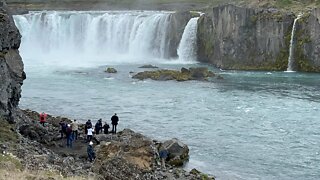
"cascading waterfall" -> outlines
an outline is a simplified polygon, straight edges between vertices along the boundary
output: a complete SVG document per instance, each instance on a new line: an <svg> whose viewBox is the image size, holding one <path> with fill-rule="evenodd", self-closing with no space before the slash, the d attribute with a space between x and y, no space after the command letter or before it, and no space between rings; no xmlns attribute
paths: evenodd
<svg viewBox="0 0 320 180"><path fill-rule="evenodd" d="M180 43L178 47L177 53L179 58L179 60L184 61L191 62L196 60L197 52L197 20L200 18L198 17L194 17L196 18L191 18L187 24L184 30Z"/></svg>
<svg viewBox="0 0 320 180"><path fill-rule="evenodd" d="M294 37L296 29L296 24L298 20L302 17L302 13L301 15L300 13L294 21L292 29L291 36L289 51L288 65L287 70L288 72L292 72L293 71L294 55Z"/></svg>
<svg viewBox="0 0 320 180"><path fill-rule="evenodd" d="M122 12L113 11L103 12L76 12L72 11L68 12L45 11L43 12L31 12L28 14L14 16L14 20L22 35L22 43L20 49L21 53L24 58L42 59L48 60L50 58L60 62L61 59L72 61L71 63L80 62L86 60L95 61L105 61L109 58L113 62L119 61L121 63L124 59L132 61L136 58L139 62L143 59L159 59L167 57L168 49L168 39L169 33L167 30L170 24L170 12L140 12L136 11Z"/></svg>

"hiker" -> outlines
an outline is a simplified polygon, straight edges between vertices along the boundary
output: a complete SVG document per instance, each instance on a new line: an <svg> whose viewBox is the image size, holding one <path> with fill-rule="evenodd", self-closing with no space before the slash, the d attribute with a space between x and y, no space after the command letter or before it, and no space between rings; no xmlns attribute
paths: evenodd
<svg viewBox="0 0 320 180"><path fill-rule="evenodd" d="M99 134L100 130L102 130L102 119L99 119L97 123L95 125L95 130L96 134Z"/></svg>
<svg viewBox="0 0 320 180"><path fill-rule="evenodd" d="M90 126L87 130L87 142L90 142L92 140L94 129L91 127Z"/></svg>
<svg viewBox="0 0 320 180"><path fill-rule="evenodd" d="M92 124L90 119L89 118L85 125L85 134L89 133L87 131L91 126L92 128Z"/></svg>
<svg viewBox="0 0 320 180"><path fill-rule="evenodd" d="M118 124L119 119L116 113L111 117L112 127L112 133L116 134L116 127Z"/></svg>
<svg viewBox="0 0 320 180"><path fill-rule="evenodd" d="M66 133L67 124L63 121L65 120L61 120L59 123L59 124L61 127L60 134L61 132L61 140L63 138L63 134L67 134Z"/></svg>
<svg viewBox="0 0 320 180"><path fill-rule="evenodd" d="M164 171L166 169L165 162L167 158L169 153L168 152L166 148L162 147L161 147L159 151L159 155L161 160L161 165Z"/></svg>
<svg viewBox="0 0 320 180"><path fill-rule="evenodd" d="M78 134L78 126L79 126L77 122L76 121L75 119L74 121L71 125L72 132L72 136L74 140L77 140Z"/></svg>
<svg viewBox="0 0 320 180"><path fill-rule="evenodd" d="M104 134L108 134L108 130L110 127L108 123L106 121L103 127L104 130Z"/></svg>
<svg viewBox="0 0 320 180"><path fill-rule="evenodd" d="M91 163L95 158L95 154L93 146L93 142L91 140L88 145L87 150L88 157Z"/></svg>
<svg viewBox="0 0 320 180"><path fill-rule="evenodd" d="M73 141L72 136L72 129L70 124L68 124L66 130L67 143L67 147L73 148L72 147L72 139Z"/></svg>
<svg viewBox="0 0 320 180"><path fill-rule="evenodd" d="M43 126L44 128L45 126L47 115L46 113L42 112L40 115L40 124L44 125Z"/></svg>

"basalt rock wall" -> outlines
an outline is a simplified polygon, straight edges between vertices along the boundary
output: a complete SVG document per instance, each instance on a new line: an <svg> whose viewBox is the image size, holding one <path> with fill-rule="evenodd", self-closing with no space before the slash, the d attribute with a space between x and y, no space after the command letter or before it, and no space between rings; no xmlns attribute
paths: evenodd
<svg viewBox="0 0 320 180"><path fill-rule="evenodd" d="M320 72L320 9L315 9L305 14L297 22L296 34L294 39L295 43L294 50L294 70L298 71L313 72Z"/></svg>
<svg viewBox="0 0 320 180"><path fill-rule="evenodd" d="M23 70L23 63L18 50L21 40L21 36L13 21L12 17L8 13L5 3L1 1L0 4L0 117L4 118L8 120L13 121L13 113L17 107L21 96L21 87L25 78L25 74Z"/></svg>
<svg viewBox="0 0 320 180"><path fill-rule="evenodd" d="M248 70L252 69L257 70L285 70L287 67L287 63L289 52L289 44L291 36L291 32L294 19L294 15L290 13L285 13L272 9L262 10L264 9L255 9L242 7L238 7L233 5L226 5L212 8L204 15L199 18L198 25L197 43L198 45L198 60L204 62L212 64L220 68L227 69L243 69Z"/></svg>

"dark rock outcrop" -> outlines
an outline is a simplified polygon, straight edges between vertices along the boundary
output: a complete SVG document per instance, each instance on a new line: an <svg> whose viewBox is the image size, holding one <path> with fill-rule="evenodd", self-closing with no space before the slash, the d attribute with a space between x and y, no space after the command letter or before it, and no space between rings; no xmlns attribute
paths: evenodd
<svg viewBox="0 0 320 180"><path fill-rule="evenodd" d="M226 5L224 6L214 7L206 14L200 17L198 21L198 43L198 61L210 63L222 69L243 69L248 70L252 69L263 70L286 70L288 62L289 48L289 44L292 26L294 18L293 14L284 13L276 10L264 10L239 7L232 5Z"/></svg>
<svg viewBox="0 0 320 180"><path fill-rule="evenodd" d="M158 67L151 64L147 64L147 65L140 66L139 68L158 68Z"/></svg>
<svg viewBox="0 0 320 180"><path fill-rule="evenodd" d="M188 146L179 140L175 138L173 138L173 139L165 141L161 146L166 149L169 152L168 163L175 166L183 166L189 159L189 150Z"/></svg>
<svg viewBox="0 0 320 180"><path fill-rule="evenodd" d="M0 116L2 116L9 121L13 121L13 116L12 114L18 105L21 95L21 86L25 78L25 74L23 70L23 63L19 53L18 49L20 45L20 41L21 36L13 21L12 17L7 13L6 6L4 2L0 2L0 49Z"/></svg>
<svg viewBox="0 0 320 180"><path fill-rule="evenodd" d="M302 18L297 21L297 25L294 40L294 49L293 60L294 58L293 65L293 70L297 71L314 72L320 72L320 15L320 9L315 9L310 12L302 16Z"/></svg>
<svg viewBox="0 0 320 180"><path fill-rule="evenodd" d="M169 33L168 42L168 46L166 46L167 50L164 51L169 53L167 55L167 56L163 58L173 58L178 56L177 54L177 50L185 27L193 15L189 12L187 11L183 11L185 12L178 11L178 12L171 14L169 18L170 24L168 29L167 30Z"/></svg>
<svg viewBox="0 0 320 180"><path fill-rule="evenodd" d="M105 70L105 72L110 73L117 73L117 70L116 69L111 67L107 67Z"/></svg>
<svg viewBox="0 0 320 180"><path fill-rule="evenodd" d="M175 70L166 70L148 71L140 72L136 74L131 78L133 78L141 80L148 79L164 81L169 80L185 81L192 80L201 80L199 81L207 80L212 77L216 76L213 72L208 70L208 68L204 67L199 67L195 68L191 68L187 69L182 67L181 71ZM221 79L221 76L218 75L217 78Z"/></svg>

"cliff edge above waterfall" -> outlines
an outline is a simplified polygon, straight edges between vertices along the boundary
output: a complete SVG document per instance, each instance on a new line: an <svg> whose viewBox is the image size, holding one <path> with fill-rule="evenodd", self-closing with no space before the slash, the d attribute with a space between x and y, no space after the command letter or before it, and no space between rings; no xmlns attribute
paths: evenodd
<svg viewBox="0 0 320 180"><path fill-rule="evenodd" d="M292 37L294 49L292 56L295 59L293 63L296 71L319 72L320 68L320 59L318 55L320 50L319 36L318 33L320 24L318 20L319 14L317 9L305 13L302 18L297 21L296 35L293 38L291 34L293 27L293 22L297 15L291 12L276 10L278 9L259 9L229 5L223 5L225 6L213 7L207 13L199 18L198 25L198 60L204 62L212 64L219 68L226 69L259 70L270 70L283 71L287 70L288 62L290 41Z"/></svg>

